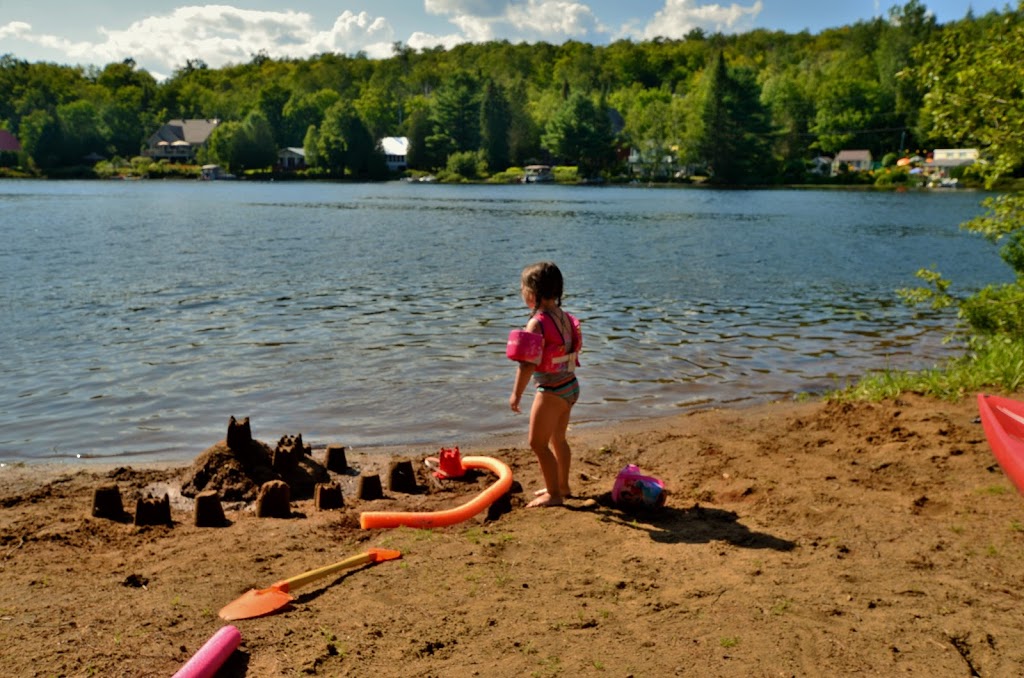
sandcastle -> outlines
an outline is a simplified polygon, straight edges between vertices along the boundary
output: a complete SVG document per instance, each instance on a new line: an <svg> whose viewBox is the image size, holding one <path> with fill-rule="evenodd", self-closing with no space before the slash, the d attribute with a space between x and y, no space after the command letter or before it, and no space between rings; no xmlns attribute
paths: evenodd
<svg viewBox="0 0 1024 678"><path fill-rule="evenodd" d="M250 422L248 416L240 422L231 416L226 438L201 453L183 478L181 492L184 496L195 497L203 491L216 490L223 501L256 501L261 487L272 481L282 481L289 486L291 499L312 498L315 484L329 481L327 470L310 456L310 448L303 443L301 434L281 437L274 449L252 437Z"/></svg>

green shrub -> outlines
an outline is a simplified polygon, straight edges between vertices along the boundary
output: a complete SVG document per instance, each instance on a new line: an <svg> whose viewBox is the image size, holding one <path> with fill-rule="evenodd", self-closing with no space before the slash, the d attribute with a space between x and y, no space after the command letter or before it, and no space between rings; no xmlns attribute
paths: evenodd
<svg viewBox="0 0 1024 678"><path fill-rule="evenodd" d="M522 168L515 167L511 167L502 172L499 172L490 176L487 181L490 183L520 183L525 173Z"/></svg>
<svg viewBox="0 0 1024 678"><path fill-rule="evenodd" d="M575 183L578 179L578 168L575 166L553 166L553 174L557 183Z"/></svg>
<svg viewBox="0 0 1024 678"><path fill-rule="evenodd" d="M457 175L469 179L476 179L487 172L479 153L472 151L463 151L451 154L448 158L446 165L446 169L449 174Z"/></svg>

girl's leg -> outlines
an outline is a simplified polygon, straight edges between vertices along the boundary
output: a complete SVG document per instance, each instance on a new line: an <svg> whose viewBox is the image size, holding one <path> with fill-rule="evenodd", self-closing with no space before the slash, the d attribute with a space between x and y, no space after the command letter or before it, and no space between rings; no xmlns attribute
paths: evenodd
<svg viewBox="0 0 1024 678"><path fill-rule="evenodd" d="M557 462L559 492L563 498L569 497L571 493L570 482L571 449L567 441L566 435L570 417L571 407L567 407L561 415L549 442L549 447L553 453Z"/></svg>
<svg viewBox="0 0 1024 678"><path fill-rule="evenodd" d="M537 456L547 491L529 503L527 507L562 505L563 499L559 458L550 445L560 424L564 421L567 426L570 408L564 399L549 393L537 392L532 405L529 435L529 444ZM564 430L561 435L564 441ZM568 450L567 443L564 449Z"/></svg>

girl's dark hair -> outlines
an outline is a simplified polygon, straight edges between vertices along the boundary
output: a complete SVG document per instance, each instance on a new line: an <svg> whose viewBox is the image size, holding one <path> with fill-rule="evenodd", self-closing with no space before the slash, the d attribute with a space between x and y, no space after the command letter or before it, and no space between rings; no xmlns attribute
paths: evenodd
<svg viewBox="0 0 1024 678"><path fill-rule="evenodd" d="M539 262L526 267L522 272L521 281L522 285L533 293L537 305L543 299L553 299L560 307L563 294L563 277L558 267L553 262Z"/></svg>

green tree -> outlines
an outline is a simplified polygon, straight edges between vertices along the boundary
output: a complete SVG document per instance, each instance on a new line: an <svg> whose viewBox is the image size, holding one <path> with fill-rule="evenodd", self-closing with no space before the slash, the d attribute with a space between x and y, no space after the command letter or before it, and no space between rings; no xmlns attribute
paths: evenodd
<svg viewBox="0 0 1024 678"><path fill-rule="evenodd" d="M445 138L451 146L447 154L458 151L477 151L480 147L481 131L480 118L481 102L479 84L476 79L467 73L460 71L445 81L436 93L433 110L434 133L430 136L435 137L435 148L439 149L445 145L440 141Z"/></svg>
<svg viewBox="0 0 1024 678"><path fill-rule="evenodd" d="M86 164L85 156L105 150L104 138L105 134L100 125L100 115L91 102L80 100L58 106L57 111L61 134L61 145L57 161L64 166Z"/></svg>
<svg viewBox="0 0 1024 678"><path fill-rule="evenodd" d="M372 137L376 140L397 134L402 124L403 108L406 87L402 79L402 73L406 67L399 55L389 60L377 62L373 75L363 87L361 93L354 103L355 108L366 125Z"/></svg>
<svg viewBox="0 0 1024 678"><path fill-rule="evenodd" d="M279 147L287 146L288 132L285 122L284 109L291 96L290 92L278 83L272 82L260 88L257 97L256 107L260 112L263 118L269 126L275 145Z"/></svg>
<svg viewBox="0 0 1024 678"><path fill-rule="evenodd" d="M525 86L521 81L511 89L508 94L509 114L508 142L509 150L509 162L514 165L521 166L528 164L531 158L536 158L540 152L540 128L528 110L529 102Z"/></svg>
<svg viewBox="0 0 1024 678"><path fill-rule="evenodd" d="M874 133L886 126L882 119L883 97L878 81L869 77L871 62L865 57L836 58L824 69L816 92L817 108L811 131L817 135L817 145L823 151L833 153L854 146L871 150L876 156L886 151L886 144L879 144Z"/></svg>
<svg viewBox="0 0 1024 678"><path fill-rule="evenodd" d="M225 166L230 171L237 169L235 165L242 136L242 124L237 121L226 121L217 126L211 134L207 144L207 150L209 158Z"/></svg>
<svg viewBox="0 0 1024 678"><path fill-rule="evenodd" d="M331 175L339 177L344 176L347 159L345 133L349 118L355 114L345 101L339 101L327 110L323 122L319 128L317 138L317 166L327 170Z"/></svg>
<svg viewBox="0 0 1024 678"><path fill-rule="evenodd" d="M580 93L573 93L565 102L561 109L547 123L541 144L554 155L578 167L578 175L582 178L595 178L609 164L613 156L613 140L607 111L603 106L599 107L588 97Z"/></svg>
<svg viewBox="0 0 1024 678"><path fill-rule="evenodd" d="M938 28L935 18L920 0L911 0L904 5L890 8L889 19L881 33L879 44L874 56L878 69L879 86L887 102L891 102L892 118L891 122L893 126L912 130L916 128L918 114L922 105L924 89L909 78L901 78L900 74L914 67L917 61L914 50L915 46L927 43Z"/></svg>
<svg viewBox="0 0 1024 678"><path fill-rule="evenodd" d="M759 100L760 92L749 71L741 69L734 74L729 73L723 53L719 52L713 56L706 72L703 87L695 92L693 109L696 114L690 128L690 142L688 152L692 160L709 167L711 183L727 185L763 180L764 174L769 174L767 146L770 140L767 119Z"/></svg>
<svg viewBox="0 0 1024 678"><path fill-rule="evenodd" d="M300 140L304 139L310 126L318 126L322 123L326 110L340 100L340 96L336 91L329 89L321 89L314 92L305 94L292 94L283 109L283 125L284 129L283 146L297 145Z"/></svg>
<svg viewBox="0 0 1024 678"><path fill-rule="evenodd" d="M317 167L321 166L319 154L319 135L317 126L310 124L303 139L303 145L306 167Z"/></svg>
<svg viewBox="0 0 1024 678"><path fill-rule="evenodd" d="M138 154L149 129L155 128L156 122L152 115L147 114L145 109L132 102L131 88L119 90L125 94L125 98L107 102L100 110L101 123L106 132L106 149L110 154L128 158Z"/></svg>
<svg viewBox="0 0 1024 678"><path fill-rule="evenodd" d="M809 123L815 115L815 98L809 90L809 84L801 72L799 66L788 66L780 69L768 68L761 74L761 101L770 113L771 122L775 132L773 140L773 153L785 163L795 163L802 167L803 160L810 155L810 148L813 138L809 133Z"/></svg>
<svg viewBox="0 0 1024 678"><path fill-rule="evenodd" d="M508 101L504 92L500 86L489 80L485 85L480 113L481 147L484 159L490 172L501 172L508 168L510 159L509 136L511 117Z"/></svg>
<svg viewBox="0 0 1024 678"><path fill-rule="evenodd" d="M241 147L237 149L236 167L242 171L250 169L265 169L273 166L277 160L278 145L275 139L272 126L260 110L253 110L244 120L242 126L242 142Z"/></svg>
<svg viewBox="0 0 1024 678"><path fill-rule="evenodd" d="M212 134L209 144L209 152L218 162L224 165L233 173L240 174L248 170L261 170L271 167L277 160L277 148L270 125L260 111L256 108L241 122L230 121L219 124Z"/></svg>
<svg viewBox="0 0 1024 678"><path fill-rule="evenodd" d="M62 159L63 141L60 124L54 115L43 109L35 109L21 119L20 138L23 149L34 165L44 170L53 168L58 166Z"/></svg>
<svg viewBox="0 0 1024 678"><path fill-rule="evenodd" d="M650 90L632 90L630 98L630 109L624 130L624 134L632 149L639 154L640 162L637 168L640 175L648 180L667 179L685 134L685 118L681 105L682 99L662 89Z"/></svg>
<svg viewBox="0 0 1024 678"><path fill-rule="evenodd" d="M409 142L406 159L408 167L419 170L429 170L438 167L437 159L430 157L426 141L431 133L432 127L428 111L422 108L414 111L407 121L406 135Z"/></svg>
<svg viewBox="0 0 1024 678"><path fill-rule="evenodd" d="M1008 175L1024 163L1024 89L1019 65L1024 61L1024 6L986 24L986 30L980 34L973 23L967 22L946 29L939 39L920 45L915 53L922 63L906 76L926 92L922 114L924 132L928 137L959 145L980 146L991 161L991 178Z"/></svg>
<svg viewBox="0 0 1024 678"><path fill-rule="evenodd" d="M964 22L947 30L937 39L918 47L919 64L910 75L920 86L928 86L923 117L930 135L963 145L980 147L991 162L982 167L990 186L994 186L1001 177L1018 172L1024 164L1024 89L1021 85L1020 64L1024 62L1024 5L995 21L986 23L984 32L971 22ZM1015 279L1012 283L987 286L975 294L957 297L950 291L953 284L934 269L922 269L916 275L926 283L926 287L901 291L901 295L911 303L929 302L935 307L957 305L962 318L972 332L979 336L1003 335L1019 342L1024 340L1024 196L1008 193L985 199L987 213L962 225L966 230L980 234L994 243L1001 243L1000 256L1013 271Z"/></svg>
<svg viewBox="0 0 1024 678"><path fill-rule="evenodd" d="M339 101L327 110L323 123L318 132L316 157L318 166L327 170L334 176L343 177L347 168L356 178L367 179L379 178L387 173L383 155L364 123L351 105L343 101Z"/></svg>

